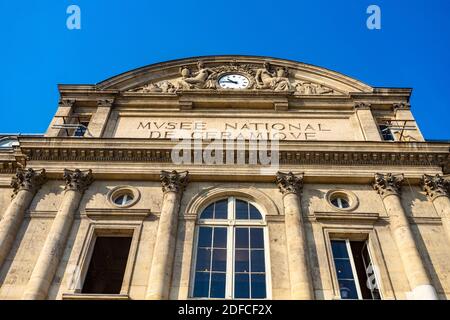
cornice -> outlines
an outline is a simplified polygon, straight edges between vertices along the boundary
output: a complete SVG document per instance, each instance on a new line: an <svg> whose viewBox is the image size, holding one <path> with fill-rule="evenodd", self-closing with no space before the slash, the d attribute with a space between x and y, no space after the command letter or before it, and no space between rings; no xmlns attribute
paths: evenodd
<svg viewBox="0 0 450 320"><path fill-rule="evenodd" d="M71 85L63 88L60 93L62 98L76 100L78 105L81 103L95 105L99 99L115 99L114 103L115 107L142 106L148 111L153 109L152 105L177 108L181 104L187 102L191 103L193 108L200 108L207 104L208 107L223 106L228 107L233 104L238 107L242 104L246 109L254 105L263 108L267 105L271 107L281 99L289 103L289 109L298 104L304 105L308 103L314 105L321 103L329 107L339 107L343 105L349 105L353 106L355 101L363 101L372 105L371 109L392 109L392 105L396 103L408 103L410 93L407 91L401 91L386 89L386 91L376 92L352 92L348 94L334 95L311 95L289 92L291 91L267 91L254 89L248 90L226 90L222 91L205 89L201 90L192 89L190 90L181 90L174 93L139 92L127 91L123 92L116 90L101 90L91 87Z"/></svg>
<svg viewBox="0 0 450 320"><path fill-rule="evenodd" d="M343 166L366 165L389 166L419 166L424 167L429 166L438 167L447 166L450 161L449 145L444 143L395 143L369 142L305 142L288 141L280 143L280 164L293 165L338 165ZM176 142L165 140L125 139L81 139L59 138L22 138L21 143L21 151L28 161L72 161L81 162L85 161L108 162L134 162L171 163L171 151Z"/></svg>

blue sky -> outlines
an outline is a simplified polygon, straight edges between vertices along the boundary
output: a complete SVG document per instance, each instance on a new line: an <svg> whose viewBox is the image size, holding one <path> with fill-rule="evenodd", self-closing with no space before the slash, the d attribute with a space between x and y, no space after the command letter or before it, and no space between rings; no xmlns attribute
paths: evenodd
<svg viewBox="0 0 450 320"><path fill-rule="evenodd" d="M70 0L13 1L1 0L0 5L1 72L0 87L0 133L43 133L56 110L58 98L57 83L96 83L115 75L144 65L183 57L220 54L264 55L295 60L325 67L356 78L372 86L413 87L412 108L425 138L450 140L450 102L448 77L450 69L450 1L446 0L322 0L268 1L218 0L214 1L86 0ZM366 8L372 4L380 6L382 14L382 30L369 30L366 26ZM81 7L81 30L68 30L66 26L66 9L71 3Z"/></svg>

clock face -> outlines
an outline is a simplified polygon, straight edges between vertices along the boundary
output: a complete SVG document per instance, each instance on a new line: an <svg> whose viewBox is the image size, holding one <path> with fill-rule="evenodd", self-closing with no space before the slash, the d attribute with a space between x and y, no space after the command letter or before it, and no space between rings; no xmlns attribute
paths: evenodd
<svg viewBox="0 0 450 320"><path fill-rule="evenodd" d="M227 74L223 76L218 81L221 88L226 89L244 89L248 87L250 82L245 76L238 74Z"/></svg>

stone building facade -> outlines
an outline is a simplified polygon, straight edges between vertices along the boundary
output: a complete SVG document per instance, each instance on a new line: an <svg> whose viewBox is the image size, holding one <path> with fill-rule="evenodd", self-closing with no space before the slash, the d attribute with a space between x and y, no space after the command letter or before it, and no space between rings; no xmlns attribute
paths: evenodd
<svg viewBox="0 0 450 320"><path fill-rule="evenodd" d="M450 299L450 207L448 174L450 160L449 143L425 141L415 121L409 105L411 89L374 87L327 69L292 61L263 57L239 56L211 56L178 60L155 64L124 73L94 85L59 85L60 104L45 135L0 135L0 299L205 299L209 298L298 299ZM261 153L263 142L271 147Z"/></svg>

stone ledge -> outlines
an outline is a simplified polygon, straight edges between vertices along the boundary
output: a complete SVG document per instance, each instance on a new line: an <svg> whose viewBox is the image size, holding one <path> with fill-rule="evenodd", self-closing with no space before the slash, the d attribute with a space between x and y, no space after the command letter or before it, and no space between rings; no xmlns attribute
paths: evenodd
<svg viewBox="0 0 450 320"><path fill-rule="evenodd" d="M408 221L412 224L427 224L440 225L442 224L442 220L441 217L435 217L427 216L429 217L423 216L425 217L421 217L415 216L417 217L408 217Z"/></svg>
<svg viewBox="0 0 450 320"><path fill-rule="evenodd" d="M378 213L365 213L343 212L328 212L316 211L308 217L315 219L314 218L318 221L361 221L372 223L376 222L380 217Z"/></svg>
<svg viewBox="0 0 450 320"><path fill-rule="evenodd" d="M86 208L84 213L88 217L95 220L101 219L122 218L131 219L129 218L142 219L142 220L151 215L150 209L141 209L119 208L96 208L94 209Z"/></svg>
<svg viewBox="0 0 450 320"><path fill-rule="evenodd" d="M129 295L127 294L83 294L79 293L73 294L64 293L62 296L62 300L130 300Z"/></svg>

